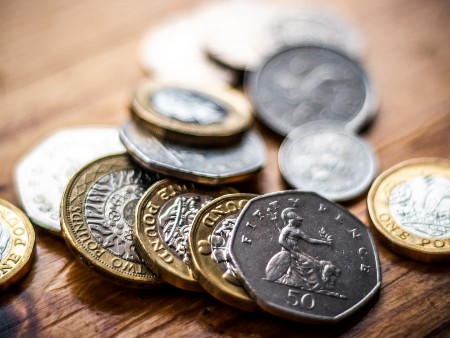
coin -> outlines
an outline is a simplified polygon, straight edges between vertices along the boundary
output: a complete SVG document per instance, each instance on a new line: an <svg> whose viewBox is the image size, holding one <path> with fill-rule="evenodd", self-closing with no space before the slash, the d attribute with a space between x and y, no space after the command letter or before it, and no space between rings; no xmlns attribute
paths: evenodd
<svg viewBox="0 0 450 338"><path fill-rule="evenodd" d="M56 234L61 235L61 228L59 220L59 208L64 190L71 176L83 165L99 157L115 153L124 152L125 148L120 144L117 128L104 126L100 127L89 126L85 127L63 129L51 135L22 158L15 170L15 180L16 190L22 205L32 222Z"/></svg>
<svg viewBox="0 0 450 338"><path fill-rule="evenodd" d="M280 147L278 160L280 171L287 182L292 186L299 189L316 192L325 197L337 201L344 201L357 197L368 188L375 176L377 169L377 162L376 157L369 144L351 132L347 130L344 124L333 121L314 121L298 127L287 136Z"/></svg>
<svg viewBox="0 0 450 338"><path fill-rule="evenodd" d="M280 316L307 323L327 324L335 323L348 317L357 311L378 292L381 282L381 272L377 251L369 229L347 210L336 204L314 193L298 191L282 191L254 198L247 203L239 217L231 237L230 253L244 287L264 310Z"/></svg>
<svg viewBox="0 0 450 338"><path fill-rule="evenodd" d="M208 18L195 11L192 11L185 14L173 17L155 26L151 27L142 40L140 50L140 62L142 66L151 77L167 81L174 81L178 83L193 84L221 87L227 87L231 84L238 83L237 75L233 72L216 64L208 58L202 49L204 36L208 28Z"/></svg>
<svg viewBox="0 0 450 338"><path fill-rule="evenodd" d="M270 57L254 72L250 73L245 82L248 93L255 106L257 115L269 128L282 135L286 135L298 126L310 121L321 120L335 120L343 122L352 130L357 131L366 125L373 117L376 107L376 99L373 87L367 74L360 64L335 50L317 46L305 46L292 47L278 52Z"/></svg>
<svg viewBox="0 0 450 338"><path fill-rule="evenodd" d="M23 212L5 200L0 199L0 290L4 290L24 277L31 267L34 257L35 233L30 221Z"/></svg>
<svg viewBox="0 0 450 338"><path fill-rule="evenodd" d="M132 157L142 166L160 173L204 184L222 184L244 180L250 177L260 170L265 163L265 149L264 144L260 136L252 131L246 132L238 143L225 147L196 147L159 139L152 135L145 128L135 121L128 121L120 127L120 138Z"/></svg>
<svg viewBox="0 0 450 338"><path fill-rule="evenodd" d="M84 265L99 273L111 281L126 286L138 288L149 288L161 286L163 282L155 273L146 267L136 251L131 227L137 203L148 187L161 177L157 174L144 171L131 162L127 155L123 154L105 156L96 160L80 169L71 179L64 193L61 208L61 222L64 237L69 247Z"/></svg>
<svg viewBox="0 0 450 338"><path fill-rule="evenodd" d="M186 290L199 291L203 290L192 274L189 266L188 241L189 233L193 220L199 209L217 197L229 193L237 192L231 188L214 188L201 187L191 182L187 182L164 179L152 185L146 192L138 204L133 229L137 249L149 267L160 274L163 279L169 283Z"/></svg>
<svg viewBox="0 0 450 338"><path fill-rule="evenodd" d="M381 239L394 251L400 254L417 260L429 262L446 260L450 259L450 160L441 158L417 158L402 162L383 172L374 182L369 191L367 202L370 218Z"/></svg>
<svg viewBox="0 0 450 338"><path fill-rule="evenodd" d="M234 269L228 258L227 245L230 235L239 214L242 209L249 200L257 196L253 194L228 194L215 199L199 210L194 220L190 231L189 244L192 265L194 274L203 288L216 298L229 305L234 306L247 311L253 311L258 308L256 304L249 296L242 287L235 274Z"/></svg>
<svg viewBox="0 0 450 338"><path fill-rule="evenodd" d="M145 81L138 86L133 97L131 108L135 115L148 126L152 133L162 138L182 142L186 144L202 144L206 145L232 143L238 141L242 135L250 126L253 120L250 104L239 92L229 89L214 90L210 88L190 87L171 84L163 84L152 81Z"/></svg>

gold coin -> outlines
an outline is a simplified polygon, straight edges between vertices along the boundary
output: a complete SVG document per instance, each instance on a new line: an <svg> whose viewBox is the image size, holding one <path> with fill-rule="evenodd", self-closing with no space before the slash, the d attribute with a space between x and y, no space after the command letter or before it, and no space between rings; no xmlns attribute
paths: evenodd
<svg viewBox="0 0 450 338"><path fill-rule="evenodd" d="M119 154L101 158L90 163L79 170L71 179L64 193L61 208L61 223L64 237L69 246L78 258L88 267L112 281L126 286L140 288L149 288L161 286L163 282L158 275L147 268L136 251L131 228L137 203L148 187L161 177L157 174L143 171L129 160L128 156L124 154Z"/></svg>
<svg viewBox="0 0 450 338"><path fill-rule="evenodd" d="M156 136L189 144L220 144L236 142L251 125L253 121L251 106L244 96L235 90L222 88L218 89L197 87L190 88L180 85L162 84L151 81L145 81L140 84L136 90L131 105L131 109L137 119L142 123Z"/></svg>
<svg viewBox="0 0 450 338"><path fill-rule="evenodd" d="M133 232L135 236L137 249L149 267L160 275L165 281L182 289L193 291L203 291L189 268L190 260L188 249L189 232L194 218L198 210L218 196L236 192L234 189L225 187L221 188L215 188L199 186L191 182L178 181L166 179L156 183L149 188L138 204L135 221L133 225Z"/></svg>
<svg viewBox="0 0 450 338"><path fill-rule="evenodd" d="M369 192L367 201L369 214L373 224L392 250L402 255L415 259L428 262L433 261L446 260L450 258L450 160L439 158L417 158L400 163L381 174L374 182Z"/></svg>
<svg viewBox="0 0 450 338"><path fill-rule="evenodd" d="M236 222L240 212L248 201L258 195L251 194L231 194L222 196L216 199L200 209L195 218L190 233L189 244L192 264L194 273L202 287L216 298L229 305L237 307L243 310L254 311L258 309L257 305L249 296L242 287L235 274L233 264L228 258L227 242Z"/></svg>
<svg viewBox="0 0 450 338"><path fill-rule="evenodd" d="M0 290L4 290L22 278L31 268L34 257L35 234L32 224L26 215L20 210L5 200L0 199Z"/></svg>

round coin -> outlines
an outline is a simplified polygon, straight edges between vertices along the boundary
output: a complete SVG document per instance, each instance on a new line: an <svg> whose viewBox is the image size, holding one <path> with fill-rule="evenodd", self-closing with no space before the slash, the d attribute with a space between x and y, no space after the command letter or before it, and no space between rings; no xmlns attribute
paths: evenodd
<svg viewBox="0 0 450 338"><path fill-rule="evenodd" d="M59 210L63 192L71 176L83 165L99 157L111 154L124 152L125 150L119 139L117 128L111 127L92 127L73 128L60 130L46 139L25 156L16 167L15 176L15 182L17 193L22 205L32 222L56 234L61 235L61 228L59 220Z"/></svg>
<svg viewBox="0 0 450 338"><path fill-rule="evenodd" d="M398 164L382 173L374 182L369 191L367 202L369 214L374 226L380 234L380 238L394 251L400 254L417 260L429 262L446 260L450 259L450 160L441 158L418 158L405 161Z"/></svg>
<svg viewBox="0 0 450 338"><path fill-rule="evenodd" d="M270 57L254 72L250 73L246 80L246 89L255 106L257 115L269 128L282 135L286 135L295 128L307 122L319 120L335 120L343 122L352 130L357 131L366 125L373 117L376 107L376 101L373 87L366 73L358 63L337 51L317 46L295 46L278 52Z"/></svg>
<svg viewBox="0 0 450 338"><path fill-rule="evenodd" d="M170 84L161 84L151 81L147 81L140 84L135 92L131 107L134 114L147 125L153 134L163 138L181 142L185 144L202 144L206 145L230 143L238 141L242 135L250 126L253 121L253 117L249 103L239 92L231 89L214 90L210 88L189 87Z"/></svg>
<svg viewBox="0 0 450 338"><path fill-rule="evenodd" d="M149 186L160 178L158 174L145 172L131 162L127 155L119 154L100 158L80 169L71 179L64 193L61 208L61 222L64 237L68 245L79 259L88 267L104 276L109 280L125 286L140 288L149 288L161 286L163 282L155 273L146 267L136 251L131 228L137 203Z"/></svg>
<svg viewBox="0 0 450 338"><path fill-rule="evenodd" d="M240 212L248 201L258 195L251 194L231 194L222 196L209 203L198 211L190 231L189 244L191 258L194 274L203 288L216 298L229 305L237 307L243 310L253 311L258 308L256 304L249 296L242 287L235 274L234 268L228 258L227 244Z"/></svg>
<svg viewBox="0 0 450 338"><path fill-rule="evenodd" d="M22 278L31 268L34 257L35 233L30 221L23 212L5 200L0 199L0 290L4 290Z"/></svg>
<svg viewBox="0 0 450 338"><path fill-rule="evenodd" d="M135 237L136 247L148 266L159 274L165 281L182 289L193 291L199 291L203 290L192 274L189 267L190 261L188 250L189 233L195 216L200 209L215 198L224 194L237 192L231 188L214 188L201 187L190 182L176 181L169 179L164 179L152 185L146 192L138 204L133 227L133 232Z"/></svg>
<svg viewBox="0 0 450 338"><path fill-rule="evenodd" d="M327 198L337 201L344 201L357 197L368 188L375 176L377 169L377 161L374 153L369 145L353 133L347 130L344 124L334 121L314 121L298 127L287 136L280 147L278 160L280 171L287 182L292 186L299 189L316 192Z"/></svg>
<svg viewBox="0 0 450 338"><path fill-rule="evenodd" d="M381 282L381 272L377 251L369 229L347 210L336 204L314 193L297 191L284 191L257 197L249 201L241 213L231 236L230 253L242 284L264 310L280 316L307 323L325 324L335 323L348 317L367 303L379 290Z"/></svg>
<svg viewBox="0 0 450 338"><path fill-rule="evenodd" d="M195 147L156 138L144 127L132 120L122 125L120 131L120 138L130 154L142 166L160 173L204 184L221 184L240 181L249 178L261 169L265 162L265 146L260 136L252 131L246 132L238 143L225 147Z"/></svg>

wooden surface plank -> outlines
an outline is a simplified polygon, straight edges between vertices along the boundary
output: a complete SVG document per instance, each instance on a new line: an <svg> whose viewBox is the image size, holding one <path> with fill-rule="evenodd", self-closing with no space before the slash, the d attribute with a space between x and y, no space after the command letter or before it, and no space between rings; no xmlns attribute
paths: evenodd
<svg viewBox="0 0 450 338"><path fill-rule="evenodd" d="M131 290L113 285L88 270L73 258L62 239L37 228L37 251L36 260L30 274L13 288L0 294L0 336L54 337L135 336L238 336L242 337L309 336L450 336L450 274L448 263L428 264L413 261L393 254L377 240L383 275L383 285L379 296L369 307L347 322L332 328L307 326L262 313L246 313L222 304L206 294L189 293L173 288L157 292ZM90 124L118 124L128 117L127 106L133 87L144 75L137 63L139 40L148 28L173 15L190 9L202 1L185 0L120 2L116 1L34 1L1 1L0 9L0 140L0 197L17 204L18 200L13 186L12 175L17 161L39 141L59 127ZM394 0L367 1L347 0L326 1L326 5L352 20L361 31L368 45L364 62L374 79L381 101L378 115L373 123L362 135L375 149L379 157L381 171L405 159L424 156L450 157L450 19L450 1ZM286 189L278 170L276 158L281 139L260 126L256 126L264 135L268 151L268 164L253 182L236 185L239 190L263 193ZM343 204L365 223L369 225L365 197Z"/></svg>

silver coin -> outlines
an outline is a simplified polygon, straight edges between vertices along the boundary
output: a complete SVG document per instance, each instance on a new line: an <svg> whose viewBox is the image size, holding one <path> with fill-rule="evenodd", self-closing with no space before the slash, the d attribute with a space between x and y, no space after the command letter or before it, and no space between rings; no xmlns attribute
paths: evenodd
<svg viewBox="0 0 450 338"><path fill-rule="evenodd" d="M80 167L97 158L110 154L125 152L126 150L120 142L117 129L112 127L81 127L61 130L50 136L26 155L17 166L15 172L15 183L18 196L25 211L34 223L56 234L61 234L61 228L59 220L59 208L64 190L70 178Z"/></svg>
<svg viewBox="0 0 450 338"><path fill-rule="evenodd" d="M280 171L287 182L292 186L299 189L316 192L325 197L337 201L349 200L358 196L367 189L375 177L377 169L377 161L374 153L369 145L353 133L347 130L343 124L332 121L318 121L308 123L297 128L287 136L280 147L278 160Z"/></svg>
<svg viewBox="0 0 450 338"><path fill-rule="evenodd" d="M363 127L373 118L377 105L376 95L367 74L357 62L334 50L316 46L295 46L272 55L256 72L250 73L246 81L246 88L251 99L255 105L258 117L269 127L281 135L286 135L296 127L307 122L318 120L336 120L344 122L351 130L358 131Z"/></svg>
<svg viewBox="0 0 450 338"><path fill-rule="evenodd" d="M208 148L194 147L156 138L143 127L134 121L129 121L120 127L120 138L132 157L143 166L151 170L179 178L205 184L221 184L243 180L254 174L262 168L265 163L265 146L260 136L252 131L245 133L240 141L228 147L214 148Z"/></svg>
<svg viewBox="0 0 450 338"><path fill-rule="evenodd" d="M230 253L244 287L266 311L291 319L309 323L335 323L350 316L367 303L379 290L381 283L381 273L377 250L368 228L349 212L340 206L314 193L295 191L284 191L257 197L251 200L240 214L231 238Z"/></svg>

